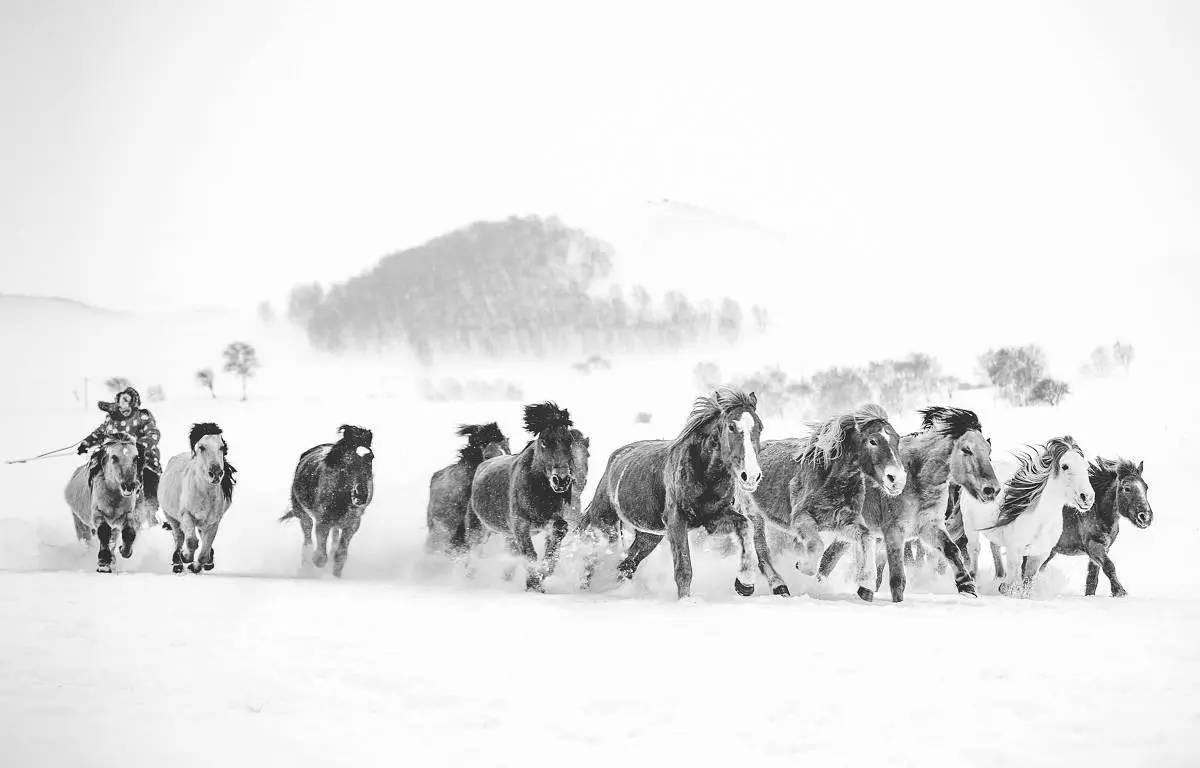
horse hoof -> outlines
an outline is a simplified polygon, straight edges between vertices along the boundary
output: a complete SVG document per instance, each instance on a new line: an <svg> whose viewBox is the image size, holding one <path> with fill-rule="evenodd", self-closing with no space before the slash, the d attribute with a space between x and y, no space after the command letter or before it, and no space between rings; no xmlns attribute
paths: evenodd
<svg viewBox="0 0 1200 768"><path fill-rule="evenodd" d="M121 548L119 551L122 557L126 559L130 558L132 554L132 548Z"/></svg>
<svg viewBox="0 0 1200 768"><path fill-rule="evenodd" d="M170 525L166 522L162 522L161 526L164 530L171 531L172 529Z"/></svg>
<svg viewBox="0 0 1200 768"><path fill-rule="evenodd" d="M635 572L631 569L618 568L617 577L619 581L627 581L632 579Z"/></svg>
<svg viewBox="0 0 1200 768"><path fill-rule="evenodd" d="M974 584L968 584L960 584L957 588L959 594L965 596L973 598L977 598L978 594Z"/></svg>
<svg viewBox="0 0 1200 768"><path fill-rule="evenodd" d="M903 602L904 598L904 594L901 590L901 592L892 592L892 602L897 603Z"/></svg>
<svg viewBox="0 0 1200 768"><path fill-rule="evenodd" d="M201 573L203 567L198 563L192 562L188 564L188 568L192 573L197 574Z"/></svg>
<svg viewBox="0 0 1200 768"><path fill-rule="evenodd" d="M112 567L110 563L102 563L98 565L96 569L97 573L112 573Z"/></svg>
<svg viewBox="0 0 1200 768"><path fill-rule="evenodd" d="M174 563L172 566L172 572L175 574L182 574L184 569L183 565L180 563Z"/></svg>
<svg viewBox="0 0 1200 768"><path fill-rule="evenodd" d="M755 588L754 584L747 585L737 578L735 578L734 588L737 594L744 597L748 597L753 595Z"/></svg>
<svg viewBox="0 0 1200 768"><path fill-rule="evenodd" d="M789 588L785 585L776 586L772 591L774 595L785 597L790 597L791 595Z"/></svg>
<svg viewBox="0 0 1200 768"><path fill-rule="evenodd" d="M1127 591L1123 590L1117 591L1112 593L1112 597L1117 598L1124 598L1128 595Z"/></svg>
<svg viewBox="0 0 1200 768"><path fill-rule="evenodd" d="M874 593L870 590L864 587L859 587L857 590L857 594L859 598L866 602L873 602Z"/></svg>
<svg viewBox="0 0 1200 768"><path fill-rule="evenodd" d="M527 582L526 591L529 592L545 593L545 589L543 585L539 582L534 582L530 581L532 582Z"/></svg>
<svg viewBox="0 0 1200 768"><path fill-rule="evenodd" d="M210 571L214 569L214 564L212 561L209 561L202 563L202 570L206 571ZM340 576L340 572L339 574L334 574Z"/></svg>

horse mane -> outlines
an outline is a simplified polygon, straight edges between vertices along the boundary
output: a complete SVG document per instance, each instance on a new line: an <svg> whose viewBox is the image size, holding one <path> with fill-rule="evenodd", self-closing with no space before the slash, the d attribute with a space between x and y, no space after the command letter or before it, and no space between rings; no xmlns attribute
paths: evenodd
<svg viewBox="0 0 1200 768"><path fill-rule="evenodd" d="M1088 470L1089 480L1093 487L1098 498L1106 492L1121 476L1132 475L1140 477L1140 471L1135 463L1131 460L1121 458L1111 459L1098 457L1089 464Z"/></svg>
<svg viewBox="0 0 1200 768"><path fill-rule="evenodd" d="M524 409L524 428L532 434L538 435L547 430L557 427L569 428L573 426L568 410L559 408L554 402L548 401L543 403L526 405Z"/></svg>
<svg viewBox="0 0 1200 768"><path fill-rule="evenodd" d="M720 387L711 394L697 397L684 427L672 443L671 448L685 444L710 426L714 420L733 410L740 408L751 411L756 411L756 399L742 390L729 387Z"/></svg>
<svg viewBox="0 0 1200 768"><path fill-rule="evenodd" d="M1082 452L1075 440L1069 435L1049 440L1044 446L1029 446L1033 452L1018 452L1013 454L1021 464L1016 473L1005 483L1003 497L1000 504L1000 513L995 524L989 528L997 528L1010 524L1037 502L1053 472L1054 468L1066 453L1073 451Z"/></svg>
<svg viewBox="0 0 1200 768"><path fill-rule="evenodd" d="M222 436L223 432L217 424L209 422L210 423L194 423L189 433L189 442L191 450L194 454L198 441L204 437L212 435ZM227 452L227 445L224 444L224 438L222 438L223 446L223 452Z"/></svg>
<svg viewBox="0 0 1200 768"><path fill-rule="evenodd" d="M373 434L371 430L362 427L350 425L343 425L338 429L340 438L330 449L324 459L324 463L329 466L333 466L339 464L347 453L355 452L360 447L370 451L373 438Z"/></svg>
<svg viewBox="0 0 1200 768"><path fill-rule="evenodd" d="M888 421L888 415L882 407L876 404L865 404L855 411L835 416L825 422L812 422L807 425L811 430L810 434L801 440L800 448L793 460L801 464L809 463L816 468L827 466L840 457L842 444L848 434L861 429L876 421Z"/></svg>
<svg viewBox="0 0 1200 768"><path fill-rule="evenodd" d="M482 462L482 448L490 443L498 443L506 439L495 421L480 425L460 425L455 434L468 438L467 444L459 449L459 460L469 464L477 465Z"/></svg>
<svg viewBox="0 0 1200 768"><path fill-rule="evenodd" d="M226 460L224 463L225 470L221 482L221 489L227 503L231 503L232 499L233 487L237 481L235 476L237 472L236 468Z"/></svg>
<svg viewBox="0 0 1200 768"><path fill-rule="evenodd" d="M961 437L968 431L984 431L976 413L967 409L939 406L931 406L917 411L922 417L921 430L935 430L938 434L955 440Z"/></svg>

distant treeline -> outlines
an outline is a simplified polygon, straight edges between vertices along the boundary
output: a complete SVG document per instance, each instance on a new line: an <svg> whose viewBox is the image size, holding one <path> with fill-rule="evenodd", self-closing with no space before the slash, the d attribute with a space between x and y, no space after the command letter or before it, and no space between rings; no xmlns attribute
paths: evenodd
<svg viewBox="0 0 1200 768"><path fill-rule="evenodd" d="M607 282L612 268L612 247L553 218L512 218L498 222L479 222L382 259L374 268L326 291L318 284L296 285L289 298L288 318L304 327L313 345L328 350L389 347L397 343L409 345L422 361L430 362L437 352L473 353L488 356L516 353L557 355L607 349L659 349L719 338L734 341L748 327L766 327L766 311L754 306L748 319L737 301L726 298L717 306L694 302L672 290L657 303L642 286L626 291Z"/></svg>

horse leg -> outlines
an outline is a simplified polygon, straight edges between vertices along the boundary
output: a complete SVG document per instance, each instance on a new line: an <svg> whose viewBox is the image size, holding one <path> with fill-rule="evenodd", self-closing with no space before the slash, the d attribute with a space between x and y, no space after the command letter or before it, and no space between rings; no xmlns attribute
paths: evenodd
<svg viewBox="0 0 1200 768"><path fill-rule="evenodd" d="M769 546L766 539L765 523L761 516L753 515L746 518L751 536L749 540L742 537L743 557L748 557L747 548L752 543L757 562L758 569L767 579L773 595L790 596L790 592L786 584L775 568L772 561Z"/></svg>
<svg viewBox="0 0 1200 768"><path fill-rule="evenodd" d="M509 515L509 525L512 532L512 542L516 549L518 554L525 559L527 572L526 587L527 591L545 592L542 583L544 576L543 569L539 567L537 553L532 542L530 520L518 515Z"/></svg>
<svg viewBox="0 0 1200 768"><path fill-rule="evenodd" d="M889 576L889 586L893 602L902 602L906 586L905 566L906 562L905 549L905 535L903 529L899 526L891 526L884 531L884 540Z"/></svg>
<svg viewBox="0 0 1200 768"><path fill-rule="evenodd" d="M203 570L213 570L213 553L212 546L218 527L218 523L214 522L203 526L198 531L200 545L193 562L188 566L192 573L199 573Z"/></svg>
<svg viewBox="0 0 1200 768"><path fill-rule="evenodd" d="M666 537L670 546L678 599L684 599L690 596L693 574L687 520L676 499L671 498L671 491L668 491L665 514L667 532Z"/></svg>
<svg viewBox="0 0 1200 768"><path fill-rule="evenodd" d="M314 566L318 568L323 568L326 564L328 560L327 543L331 527L330 524L323 522L317 522L314 526L314 533L315 543L312 561Z"/></svg>
<svg viewBox="0 0 1200 768"><path fill-rule="evenodd" d="M310 516L302 510L295 516L299 522L301 527L303 538L301 558L301 568L305 568L312 563L313 547L313 522Z"/></svg>
<svg viewBox="0 0 1200 768"><path fill-rule="evenodd" d="M193 562L198 542L195 520L187 509L179 509L179 522L182 528L185 539L185 545L181 553L182 561L189 564Z"/></svg>
<svg viewBox="0 0 1200 768"><path fill-rule="evenodd" d="M1046 555L1036 555L1030 554L1025 557L1021 573L1023 588L1027 593L1031 592L1034 583L1039 572L1047 557Z"/></svg>
<svg viewBox="0 0 1200 768"><path fill-rule="evenodd" d="M1095 596L1098 585L1100 566L1089 558L1087 568L1085 587L1085 596Z"/></svg>
<svg viewBox="0 0 1200 768"><path fill-rule="evenodd" d="M820 560L824 547L817 522L811 515L794 507L792 514L791 529L793 534L795 546L799 549L800 556L795 565L796 569L805 575L812 576L818 572Z"/></svg>
<svg viewBox="0 0 1200 768"><path fill-rule="evenodd" d="M854 551L856 570L857 593L860 599L868 602L873 601L875 577L875 554L874 537L861 517L843 529L846 537L850 539Z"/></svg>
<svg viewBox="0 0 1200 768"><path fill-rule="evenodd" d="M584 561L584 571L579 586L583 590L589 589L600 555L599 549L604 545L600 538L602 535L607 541L606 551L611 552L619 537L618 531L615 523L603 520L593 528L580 531L579 535L586 538L586 547Z"/></svg>
<svg viewBox="0 0 1200 768"><path fill-rule="evenodd" d="M182 573L184 567L181 552L184 545L184 534L180 523L174 518L167 516L166 521L171 531L174 543L174 550L172 556L172 571L177 574Z"/></svg>
<svg viewBox="0 0 1200 768"><path fill-rule="evenodd" d="M1104 541L1092 541L1087 544L1087 552L1091 566L1097 566L1102 569L1110 584L1111 593L1113 597L1125 597L1127 593L1117 576L1115 566L1107 552L1108 547ZM1093 580L1093 589L1091 595L1095 594L1095 585L1098 581L1098 577ZM1093 572L1089 568L1089 576Z"/></svg>
<svg viewBox="0 0 1200 768"><path fill-rule="evenodd" d="M1002 580L1006 578L1006 569L1000 546L998 544L989 541L990 548L993 560L996 578ZM1017 568L1017 573L1020 573L1020 568Z"/></svg>
<svg viewBox="0 0 1200 768"><path fill-rule="evenodd" d="M845 541L841 539L835 539L825 550L821 556L817 576L817 581L824 581L830 576L843 556L849 544Z"/></svg>
<svg viewBox="0 0 1200 768"><path fill-rule="evenodd" d="M757 568L754 539L749 520L740 514L736 514L733 523L733 534L740 546L739 567L739 574L735 579L734 588L736 593L744 597L749 597L754 593L756 582L756 574Z"/></svg>
<svg viewBox="0 0 1200 768"><path fill-rule="evenodd" d="M663 535L637 530L632 543L625 557L618 566L618 579L623 580L631 579L642 561L654 550L662 539Z"/></svg>
<svg viewBox="0 0 1200 768"><path fill-rule="evenodd" d="M950 537L947 531L935 523L928 523L921 529L921 538L933 548L939 549L944 557L949 561L955 572L955 582L957 591L961 594L973 597L978 596L974 581L969 571L958 546Z"/></svg>
<svg viewBox="0 0 1200 768"><path fill-rule="evenodd" d="M551 529L547 536L545 548L543 572L545 577L551 576L558 565L560 546L568 531L569 526L565 519L557 518L553 520Z"/></svg>
<svg viewBox="0 0 1200 768"><path fill-rule="evenodd" d="M1000 590L1002 594L1014 597L1022 596L1018 587L1022 580L1023 557L1016 547L1010 547L1005 554L1008 562L1007 575L1001 583ZM996 550L992 550L995 557Z"/></svg>
<svg viewBox="0 0 1200 768"><path fill-rule="evenodd" d="M99 543L98 563L97 572L104 573L111 573L112 569L113 555L110 549L110 538L112 534L112 529L107 521L102 520L97 527L97 536Z"/></svg>
<svg viewBox="0 0 1200 768"><path fill-rule="evenodd" d="M348 554L348 547L351 540L357 531L361 523L361 518L351 520L347 520L341 529L333 556L334 560L333 573L335 577L340 578L342 574Z"/></svg>
<svg viewBox="0 0 1200 768"><path fill-rule="evenodd" d="M128 522L123 525L121 532L122 545L119 551L122 557L128 559L133 554L133 547L137 534L137 529L133 524Z"/></svg>

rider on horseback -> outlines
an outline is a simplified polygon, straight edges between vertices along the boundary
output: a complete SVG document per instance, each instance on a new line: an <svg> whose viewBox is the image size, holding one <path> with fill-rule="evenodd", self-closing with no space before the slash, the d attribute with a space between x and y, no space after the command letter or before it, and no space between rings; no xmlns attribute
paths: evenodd
<svg viewBox="0 0 1200 768"><path fill-rule="evenodd" d="M98 407L107 414L106 420L79 444L77 452L83 454L104 443L107 439L119 435L131 435L142 450L145 462L142 477L144 499L154 511L158 509L157 491L159 478L162 472L158 443L161 436L153 416L147 409L141 408L141 395L132 387L128 387L116 394L113 402L99 402Z"/></svg>

